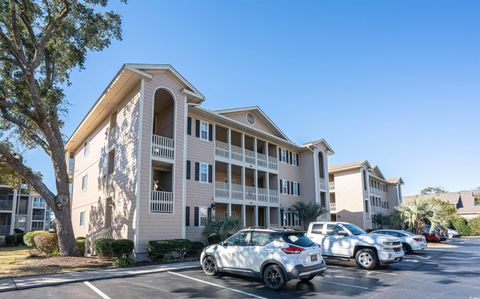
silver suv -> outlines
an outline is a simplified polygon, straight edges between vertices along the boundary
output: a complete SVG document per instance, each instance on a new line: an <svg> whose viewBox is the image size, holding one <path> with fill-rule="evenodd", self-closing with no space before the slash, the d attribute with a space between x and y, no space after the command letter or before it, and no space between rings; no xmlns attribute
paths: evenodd
<svg viewBox="0 0 480 299"><path fill-rule="evenodd" d="M325 271L326 265L322 257L320 246L311 241L304 233L291 230L280 230L268 228L269 229L247 229L241 230L222 243L209 246L204 249L200 257L201 264L206 275L215 275L221 272L226 272L248 276L258 277L264 280L265 285L272 289L281 289L289 279L297 279L308 281Z"/></svg>

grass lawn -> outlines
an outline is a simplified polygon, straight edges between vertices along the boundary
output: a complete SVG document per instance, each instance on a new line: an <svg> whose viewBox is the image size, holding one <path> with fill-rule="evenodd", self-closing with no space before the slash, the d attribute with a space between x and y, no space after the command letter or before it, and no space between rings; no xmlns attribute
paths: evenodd
<svg viewBox="0 0 480 299"><path fill-rule="evenodd" d="M27 247L2 247L0 250L0 279L11 277L26 276L73 272L92 270L102 267L109 267L112 265L112 261L103 259L79 257L47 257L43 255L31 254L32 249Z"/></svg>

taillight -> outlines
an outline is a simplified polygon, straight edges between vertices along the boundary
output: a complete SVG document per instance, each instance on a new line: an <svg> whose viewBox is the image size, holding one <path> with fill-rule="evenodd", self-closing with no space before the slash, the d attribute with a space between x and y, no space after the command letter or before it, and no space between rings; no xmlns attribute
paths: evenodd
<svg viewBox="0 0 480 299"><path fill-rule="evenodd" d="M304 249L299 247L293 246L291 246L289 247L280 249L287 254L299 254L304 251Z"/></svg>
<svg viewBox="0 0 480 299"><path fill-rule="evenodd" d="M415 238L417 237L414 238L412 239L418 242L424 241L423 240L423 238Z"/></svg>

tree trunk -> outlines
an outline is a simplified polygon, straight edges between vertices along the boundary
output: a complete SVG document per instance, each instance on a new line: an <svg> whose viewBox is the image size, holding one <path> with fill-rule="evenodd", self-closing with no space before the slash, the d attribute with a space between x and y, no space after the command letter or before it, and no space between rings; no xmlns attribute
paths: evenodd
<svg viewBox="0 0 480 299"><path fill-rule="evenodd" d="M57 220L56 223L56 228L59 246L60 256L75 256L77 253L77 249L74 237L73 227L72 225L71 216L70 201L66 204L61 206L61 210L56 207L54 209L55 216Z"/></svg>

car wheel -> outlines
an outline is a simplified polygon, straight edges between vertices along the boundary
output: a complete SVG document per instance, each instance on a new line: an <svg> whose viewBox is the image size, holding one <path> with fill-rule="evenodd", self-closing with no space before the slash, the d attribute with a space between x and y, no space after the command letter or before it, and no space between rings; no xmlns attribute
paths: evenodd
<svg viewBox="0 0 480 299"><path fill-rule="evenodd" d="M355 256L355 258L357 265L361 268L368 270L376 268L378 264L378 258L376 253L371 249L362 249L358 250Z"/></svg>
<svg viewBox="0 0 480 299"><path fill-rule="evenodd" d="M214 276L218 274L218 270L216 266L215 262L213 258L209 256L208 256L203 260L202 265L202 267L205 274L209 276Z"/></svg>
<svg viewBox="0 0 480 299"><path fill-rule="evenodd" d="M402 248L405 253L412 253L412 249L410 245L406 243L402 243Z"/></svg>
<svg viewBox="0 0 480 299"><path fill-rule="evenodd" d="M316 275L312 275L308 276L300 278L300 280L304 282L311 281L315 276Z"/></svg>
<svg viewBox="0 0 480 299"><path fill-rule="evenodd" d="M265 268L265 269L263 273L263 277L265 285L269 288L271 289L278 290L282 288L286 283L286 280L282 268L277 265L270 265Z"/></svg>

